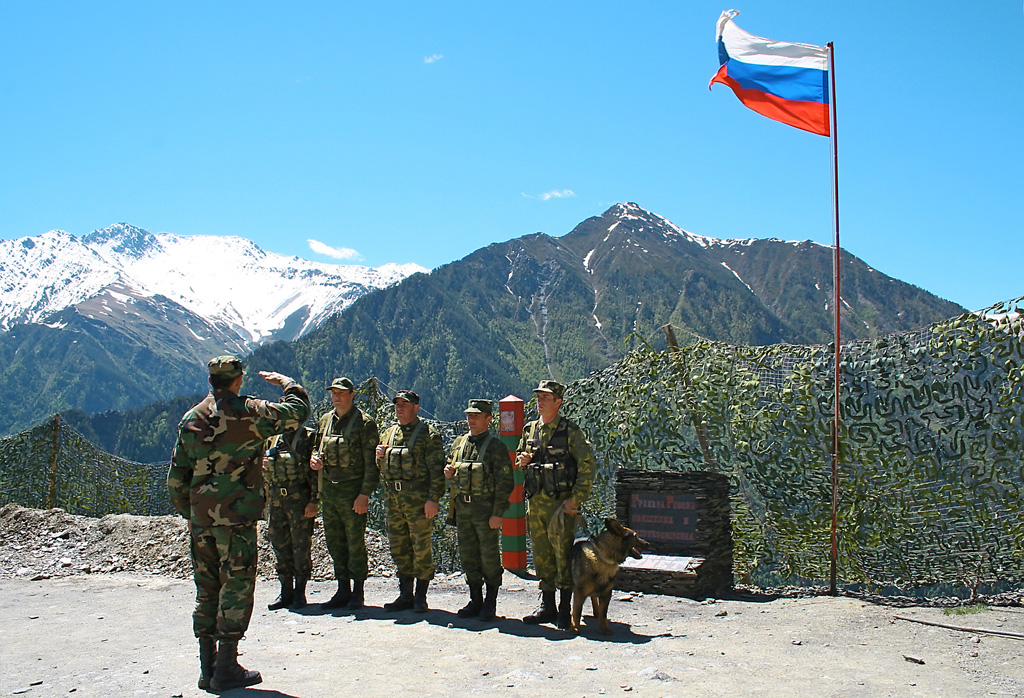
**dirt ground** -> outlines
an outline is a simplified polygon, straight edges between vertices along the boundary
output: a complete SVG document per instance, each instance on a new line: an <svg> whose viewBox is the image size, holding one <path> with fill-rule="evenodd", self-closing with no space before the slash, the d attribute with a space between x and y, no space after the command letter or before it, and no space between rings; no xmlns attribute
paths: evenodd
<svg viewBox="0 0 1024 698"><path fill-rule="evenodd" d="M549 626L527 626L518 619L537 604L534 585L507 574L498 610L505 618L489 624L453 614L464 602L464 587L457 577L440 578L431 586L429 613L384 613L379 606L395 596L395 579L371 578L366 592L371 607L352 613L324 613L316 605L299 612L265 610L276 591L274 584L260 581L249 636L241 643L242 665L262 671L264 683L230 695L283 697L432 695L575 696L622 695L653 696L953 696L1024 695L1024 640L951 630L894 619L898 615L1024 634L1024 609L998 608L967 616L948 616L936 608L895 608L843 597L754 600L740 598L702 602L657 595L615 594L611 607L614 635L602 637L591 622L578 637ZM49 696L199 696L197 646L191 632L192 584L160 576L91 575L37 580L0 579L0 695ZM334 583L312 583L311 601L328 599Z"/></svg>
<svg viewBox="0 0 1024 698"><path fill-rule="evenodd" d="M949 616L940 607L896 605L892 600L819 596L789 597L735 592L728 598L701 602L662 595L615 592L609 614L615 634L603 637L591 621L577 637L549 626L526 626L519 619L537 607L536 584L506 573L494 624L454 615L468 598L460 575L439 575L431 585L429 613L384 613L380 607L398 593L384 541L375 534L369 539L373 576L367 582L367 608L356 612L323 612L315 605L298 612L265 610L276 594L268 548L262 548L255 610L247 638L240 645L242 665L262 671L264 683L229 695L261 697L500 695L505 696L791 696L797 698L840 696L1024 696L1024 639L941 628L895 618L901 616L985 630L1024 634L1024 609L1015 597L974 615ZM194 599L184 522L180 518L113 515L97 519L7 505L0 508L0 696L156 696L168 698L210 695L197 689L198 654L190 617ZM314 546L315 581L310 584L310 602L324 602L335 590L321 539Z"/></svg>

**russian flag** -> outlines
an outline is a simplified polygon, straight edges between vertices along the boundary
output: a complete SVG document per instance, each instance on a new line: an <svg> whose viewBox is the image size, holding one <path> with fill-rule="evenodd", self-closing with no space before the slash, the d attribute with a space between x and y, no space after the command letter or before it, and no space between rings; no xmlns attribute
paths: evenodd
<svg viewBox="0 0 1024 698"><path fill-rule="evenodd" d="M738 27L732 20L739 13L735 10L728 10L718 19L716 36L721 67L709 84L709 90L715 82L729 86L745 106L771 119L823 136L830 136L828 74L827 48L806 44L779 42L749 34Z"/></svg>

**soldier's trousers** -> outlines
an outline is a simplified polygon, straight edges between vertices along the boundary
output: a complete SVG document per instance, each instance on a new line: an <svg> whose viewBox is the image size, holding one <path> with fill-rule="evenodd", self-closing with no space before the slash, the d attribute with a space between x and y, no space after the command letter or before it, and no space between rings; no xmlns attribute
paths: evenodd
<svg viewBox="0 0 1024 698"><path fill-rule="evenodd" d="M434 520L425 518L424 506L427 500L427 493L404 490L397 493L391 483L385 483L389 543L390 551L398 572L399 576L413 576L418 579L429 580L434 577L434 567L432 557L431 542Z"/></svg>
<svg viewBox="0 0 1024 698"><path fill-rule="evenodd" d="M191 550L196 590L196 606L192 615L195 636L212 636L219 640L240 640L247 629L253 609L257 560L257 525L253 522L239 525L202 527L193 525L191 531Z"/></svg>
<svg viewBox="0 0 1024 698"><path fill-rule="evenodd" d="M362 479L351 482L332 483L325 478L321 495L321 506L324 524L326 544L333 560L335 578L340 581L350 579L365 579L368 575L368 561L365 539L367 514L356 514L352 509L354 501L359 494L363 484Z"/></svg>
<svg viewBox="0 0 1024 698"><path fill-rule="evenodd" d="M527 524L536 572L540 581L539 586L542 591L553 591L557 589L572 589L571 576L568 565L568 554L574 540L578 517L565 515L564 526L552 537L549 524L556 509L564 502L565 498L553 498L541 492L532 496L528 501Z"/></svg>
<svg viewBox="0 0 1024 698"><path fill-rule="evenodd" d="M291 494L283 497L276 493L271 486L270 497L268 531L270 540L276 556L276 571L279 576L310 578L312 570L311 559L311 545L314 523L314 519L305 517L304 510L310 499L309 493Z"/></svg>
<svg viewBox="0 0 1024 698"><path fill-rule="evenodd" d="M472 502L466 502L461 495L452 495L452 506L455 512L460 561L469 586L479 586L485 583L495 586L500 586L503 570L499 542L501 529L491 529L488 524L493 507L493 497L474 498Z"/></svg>

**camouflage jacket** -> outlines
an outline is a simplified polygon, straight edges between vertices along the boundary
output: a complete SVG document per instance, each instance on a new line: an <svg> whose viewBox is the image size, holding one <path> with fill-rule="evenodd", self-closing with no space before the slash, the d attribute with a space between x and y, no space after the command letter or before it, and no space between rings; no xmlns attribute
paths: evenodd
<svg viewBox="0 0 1024 698"><path fill-rule="evenodd" d="M590 444L580 427L566 417L560 416L545 425L539 419L532 421L525 426L517 452L531 452L544 449L556 430L560 420L565 420L568 428L568 450L576 462L577 472L571 498L574 505L580 507L590 497L597 469L596 459ZM534 448L529 448L528 441L532 437L538 442Z"/></svg>
<svg viewBox="0 0 1024 698"><path fill-rule="evenodd" d="M490 432L485 432L475 436L467 434L458 437L453 444L450 462L454 465L458 460L469 461L479 461L483 464L493 488L491 516L503 516L509 505L509 499L514 488L514 482L508 449L501 440ZM478 452L489 434L492 437L485 453Z"/></svg>
<svg viewBox="0 0 1024 698"><path fill-rule="evenodd" d="M376 462L375 449L379 442L378 428L375 420L354 405L346 414L338 417L333 408L321 416L318 425L316 439L316 450L320 450L324 435L345 433L351 419L359 419L361 423L352 425L346 438L349 443L351 463L348 468L332 468L325 465L322 471L324 480L350 481L363 480L359 494L369 496L377 489L379 481L379 473Z"/></svg>
<svg viewBox="0 0 1024 698"><path fill-rule="evenodd" d="M444 475L445 457L443 442L439 432L433 424L417 418L413 423L406 425L393 424L381 436L380 442L386 446L395 447L404 446L418 424L423 425L411 449L412 457L418 474L409 484L430 501L440 502L446 490L446 480ZM383 470L383 463L378 458L378 466Z"/></svg>
<svg viewBox="0 0 1024 698"><path fill-rule="evenodd" d="M197 526L235 525L251 523L261 517L264 507L262 457L267 437L302 426L311 411L305 388L288 378L283 384L284 392L281 402L277 403L235 394L225 390L215 390L184 415L178 426L178 434L167 478L171 502L177 511Z"/></svg>

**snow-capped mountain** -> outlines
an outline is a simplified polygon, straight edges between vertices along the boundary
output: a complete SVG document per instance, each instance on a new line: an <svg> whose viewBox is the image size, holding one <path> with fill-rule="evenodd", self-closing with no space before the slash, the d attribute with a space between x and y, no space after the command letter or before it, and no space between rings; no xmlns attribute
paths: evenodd
<svg viewBox="0 0 1024 698"><path fill-rule="evenodd" d="M151 232L123 223L77 238L61 230L0 243L0 332L19 324L38 323L58 327L67 322L70 311L104 323L119 315L139 317L143 306L163 306L162 314L184 323L197 344L215 338L219 344L242 352L273 338L288 340L301 336L370 291L391 285L411 274L428 270L415 264L387 264L377 268L320 263L266 252L252 242L235 236L189 236Z"/></svg>

